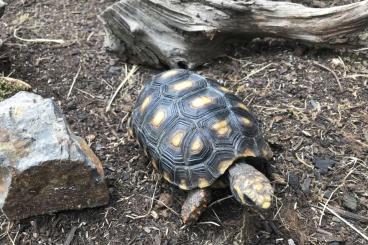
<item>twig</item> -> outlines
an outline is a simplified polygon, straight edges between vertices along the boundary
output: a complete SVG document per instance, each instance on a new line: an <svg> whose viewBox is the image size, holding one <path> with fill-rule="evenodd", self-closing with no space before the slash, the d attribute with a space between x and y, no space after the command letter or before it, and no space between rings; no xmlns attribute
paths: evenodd
<svg viewBox="0 0 368 245"><path fill-rule="evenodd" d="M354 50L355 52L364 51L368 50L368 47L364 48L362 48L360 49Z"/></svg>
<svg viewBox="0 0 368 245"><path fill-rule="evenodd" d="M275 220L277 216L277 214L278 216L283 206L283 202L279 201L281 202L281 206L279 208L278 206L278 198L275 196L274 195L276 202L275 201L277 209L277 210L273 218L273 220Z"/></svg>
<svg viewBox="0 0 368 245"><path fill-rule="evenodd" d="M211 203L208 207L209 208L210 208L216 204L217 204L223 201L228 199L233 198L233 195L229 195L229 196L219 199Z"/></svg>
<svg viewBox="0 0 368 245"><path fill-rule="evenodd" d="M14 31L13 36L17 39L25 42L40 43L51 43L64 44L65 42L64 40L60 39L25 39L18 36L17 33L18 29L14 29Z"/></svg>
<svg viewBox="0 0 368 245"><path fill-rule="evenodd" d="M73 79L73 81L70 88L68 93L67 95L67 99L69 99L69 97L76 82L78 77L81 70L81 64L80 64L77 72Z"/></svg>
<svg viewBox="0 0 368 245"><path fill-rule="evenodd" d="M77 226L73 226L69 233L68 234L68 235L64 243L64 245L70 245L74 237L75 233L77 229Z"/></svg>
<svg viewBox="0 0 368 245"><path fill-rule="evenodd" d="M349 78L355 79L359 77L368 78L368 74L350 74L352 75L347 75L344 77Z"/></svg>
<svg viewBox="0 0 368 245"><path fill-rule="evenodd" d="M350 220L354 220L365 223L368 222L368 217L367 217L350 212L345 210L334 207L333 210L340 215L345 218L352 219ZM312 205L312 207L322 210L323 210L323 207L315 206L317 205Z"/></svg>
<svg viewBox="0 0 368 245"><path fill-rule="evenodd" d="M138 66L134 65L132 68L121 83L120 84L113 95L108 104L106 108L106 112L107 112L111 109L111 105L117 95L121 89L126 83L133 75L138 69Z"/></svg>
<svg viewBox="0 0 368 245"><path fill-rule="evenodd" d="M12 244L13 245L15 245L15 241L19 231L17 232L14 239L12 239L12 237L10 235L9 231L11 227L9 226L12 226L11 222L8 222L7 231L8 232L6 232L8 237Z"/></svg>
<svg viewBox="0 0 368 245"><path fill-rule="evenodd" d="M314 169L314 166L311 165L305 162L304 159L300 158L298 154L296 153L295 152L295 156L299 162L308 167L312 169Z"/></svg>
<svg viewBox="0 0 368 245"><path fill-rule="evenodd" d="M352 174L355 169L354 167L344 178L341 184L334 189L325 203L319 220L319 226L321 226L322 220L325 213L325 209L326 209L328 204L332 197L334 193L344 185L347 178Z"/></svg>
<svg viewBox="0 0 368 245"><path fill-rule="evenodd" d="M270 66L274 64L272 63L269 64L257 70L254 70L249 73L246 77L241 80L244 80L249 79L250 77L264 70Z"/></svg>
<svg viewBox="0 0 368 245"><path fill-rule="evenodd" d="M178 213L173 209L168 206L163 202L160 200L154 198L153 200L160 204L166 208L174 214L178 216L179 218L180 216L180 214ZM151 200L151 197L144 195L140 195L146 198L150 198Z"/></svg>
<svg viewBox="0 0 368 245"><path fill-rule="evenodd" d="M151 198L151 202L150 207L146 214L138 216L134 215L135 216L126 216L129 217L135 220L135 219L139 219L144 218L150 215L151 211L152 211L153 205L155 198L154 199L156 192L157 187L159 180L159 178L156 182L153 193Z"/></svg>
<svg viewBox="0 0 368 245"><path fill-rule="evenodd" d="M75 89L82 93L89 96L90 97L94 99L96 99L102 101L106 101L102 99L97 97L96 96L81 89L77 88Z"/></svg>
<svg viewBox="0 0 368 245"><path fill-rule="evenodd" d="M214 225L220 227L221 227L221 225L216 223L212 221L203 221L205 222L200 222L196 223L199 225L208 224Z"/></svg>
<svg viewBox="0 0 368 245"><path fill-rule="evenodd" d="M368 241L368 236L363 233L349 222L342 217L338 214L332 209L327 206L325 206L326 209L342 221L351 228L364 238L364 239ZM323 205L321 202L320 205Z"/></svg>
<svg viewBox="0 0 368 245"><path fill-rule="evenodd" d="M343 92L343 90L342 86L340 82L340 80L335 72L326 66L323 65L318 63L319 62L314 61L313 63L314 65L319 67L330 72L335 78L338 84L340 91L341 92Z"/></svg>

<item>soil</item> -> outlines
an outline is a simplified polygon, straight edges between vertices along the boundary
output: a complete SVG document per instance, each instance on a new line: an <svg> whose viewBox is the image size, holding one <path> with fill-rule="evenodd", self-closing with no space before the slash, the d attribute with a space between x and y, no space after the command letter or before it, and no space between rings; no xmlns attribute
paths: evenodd
<svg viewBox="0 0 368 245"><path fill-rule="evenodd" d="M235 47L231 56L219 59L199 68L197 72L219 80L243 99L258 117L265 135L276 156L271 163L273 172L272 181L276 189L273 207L265 213L241 206L231 198L224 198L231 194L225 190L218 191L216 199L225 199L215 204L207 211L196 225L183 227L178 215L186 193L166 183L152 167L139 146L128 136L125 128L127 115L137 96L142 84L160 71L141 67L115 99L109 112L105 112L109 99L132 66L124 64L103 49L104 30L96 15L114 1L108 0L75 1L29 0L15 0L10 2L0 23L0 39L4 40L3 53L12 61L11 76L32 84L34 92L47 97L52 97L60 106L75 133L87 139L91 147L103 162L111 198L109 205L105 207L45 215L14 222L2 215L0 219L1 226L0 243L7 244L294 244L368 244L365 239L326 209L320 225L321 210L329 197L328 207L336 211L361 232L368 234L368 88L368 51L338 51L304 46L296 42L270 39L259 39L240 47ZM16 28L17 36L28 39L40 38L65 40L65 44L26 42L12 36ZM168 209L155 200L160 198L167 201ZM69 97L68 92L75 77L76 81ZM317 168L322 164L327 164L328 168Z"/></svg>

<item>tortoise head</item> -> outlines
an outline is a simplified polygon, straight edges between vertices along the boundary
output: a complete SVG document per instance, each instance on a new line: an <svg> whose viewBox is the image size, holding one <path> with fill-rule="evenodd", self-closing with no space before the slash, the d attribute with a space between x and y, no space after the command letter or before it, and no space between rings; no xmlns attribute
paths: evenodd
<svg viewBox="0 0 368 245"><path fill-rule="evenodd" d="M229 177L230 187L232 192L235 197L241 204L246 205L255 206L262 209L268 209L271 205L272 198L273 194L273 189L269 180L265 175L250 165L242 162L236 164L229 169Z"/></svg>

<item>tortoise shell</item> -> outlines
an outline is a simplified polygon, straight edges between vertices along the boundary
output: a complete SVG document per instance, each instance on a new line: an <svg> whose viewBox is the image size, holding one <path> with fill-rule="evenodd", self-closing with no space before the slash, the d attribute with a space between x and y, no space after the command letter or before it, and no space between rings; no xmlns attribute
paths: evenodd
<svg viewBox="0 0 368 245"><path fill-rule="evenodd" d="M152 159L153 166L161 172L166 180L184 190L207 187L214 183L238 158L251 157L256 157L268 160L273 156L269 147L262 137L257 120L242 101L228 90L216 82L189 71L177 69L159 74L143 87L133 110L129 125L130 134L134 136Z"/></svg>

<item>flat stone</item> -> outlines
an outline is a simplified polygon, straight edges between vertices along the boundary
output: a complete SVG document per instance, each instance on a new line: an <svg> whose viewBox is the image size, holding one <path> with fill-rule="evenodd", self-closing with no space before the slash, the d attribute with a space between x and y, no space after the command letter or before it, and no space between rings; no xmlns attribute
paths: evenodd
<svg viewBox="0 0 368 245"><path fill-rule="evenodd" d="M312 182L312 178L310 177L306 177L301 185L301 187L302 191L306 194L309 194L310 192L310 187Z"/></svg>
<svg viewBox="0 0 368 245"><path fill-rule="evenodd" d="M336 162L333 160L329 158L321 159L323 158L315 158L313 161L314 165L318 168L321 173L322 174L326 174L330 168L332 168L335 164Z"/></svg>
<svg viewBox="0 0 368 245"><path fill-rule="evenodd" d="M66 210L100 206L108 203L109 196L104 177L102 164L83 139L74 135L70 129L61 111L51 99L45 99L38 95L28 92L20 92L0 103L0 207L9 219L21 219L36 215Z"/></svg>
<svg viewBox="0 0 368 245"><path fill-rule="evenodd" d="M356 211L357 210L358 202L357 200L352 194L348 193L344 193L343 200L343 206L347 208L352 211Z"/></svg>
<svg viewBox="0 0 368 245"><path fill-rule="evenodd" d="M288 182L291 187L296 191L299 191L300 187L300 183L299 178L295 173L291 172L289 172L288 175Z"/></svg>

